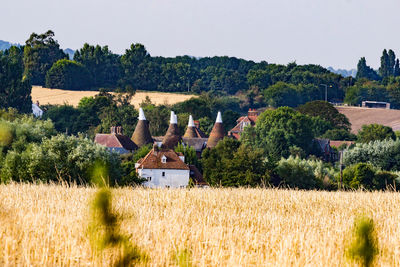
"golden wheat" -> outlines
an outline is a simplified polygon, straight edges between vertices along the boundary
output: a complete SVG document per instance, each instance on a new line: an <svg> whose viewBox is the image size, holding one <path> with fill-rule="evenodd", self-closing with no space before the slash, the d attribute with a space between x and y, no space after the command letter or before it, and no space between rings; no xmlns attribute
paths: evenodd
<svg viewBox="0 0 400 267"><path fill-rule="evenodd" d="M33 102L39 101L40 105L50 104L57 105L55 104L61 105L65 103L77 107L80 100L84 97L89 97L94 96L100 92L96 91L79 91L65 90L44 88L40 86L33 86L32 89L32 94L31 94ZM141 103L145 100L148 95L153 104L159 105L164 104L172 105L178 103L185 101L193 97L198 97L194 95L190 95L175 93L151 92L137 91L131 100L131 104L138 108Z"/></svg>
<svg viewBox="0 0 400 267"><path fill-rule="evenodd" d="M327 192L261 189L213 189L153 190L124 188L112 190L114 210L123 216L121 228L124 233L130 236L130 241L144 250L150 258L148 265L159 266L175 265L176 254L187 250L194 266L335 266L350 265L345 256L345 244L356 215L364 213L373 218L377 231L380 250L377 261L380 266L400 266L400 212L399 207L400 197L397 193L367 192ZM0 266L96 266L101 264L94 257L87 235L89 212L89 204L97 189L84 187L67 187L52 185L12 185L0 185ZM103 258L103 264L107 264L107 258Z"/></svg>

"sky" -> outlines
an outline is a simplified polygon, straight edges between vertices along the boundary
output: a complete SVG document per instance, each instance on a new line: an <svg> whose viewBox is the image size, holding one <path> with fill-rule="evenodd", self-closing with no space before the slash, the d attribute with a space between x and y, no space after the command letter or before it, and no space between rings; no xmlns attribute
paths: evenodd
<svg viewBox="0 0 400 267"><path fill-rule="evenodd" d="M232 56L257 61L265 60L270 63L286 64L295 61L299 64L318 64L328 67L351 69L355 68L360 57L366 57L367 64L374 68L378 68L383 48L392 49L400 56L400 42L399 21L400 0L140 0L22 0L14 1L0 0L0 40L23 44L32 32L42 33L50 29L55 32L55 37L63 48L80 49L84 43L106 45L114 52L121 54L133 43L143 43L151 56L166 56L189 55L198 57L213 56Z"/></svg>

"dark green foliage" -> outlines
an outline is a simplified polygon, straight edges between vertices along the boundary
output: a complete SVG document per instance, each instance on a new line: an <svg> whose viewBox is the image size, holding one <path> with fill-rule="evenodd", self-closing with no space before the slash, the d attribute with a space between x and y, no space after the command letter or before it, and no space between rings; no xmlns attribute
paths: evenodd
<svg viewBox="0 0 400 267"><path fill-rule="evenodd" d="M148 144L144 146L143 146L137 150L135 152L133 156L133 157L132 161L136 163L136 162L142 158L143 158L150 152L153 147L153 144Z"/></svg>
<svg viewBox="0 0 400 267"><path fill-rule="evenodd" d="M331 103L324 101L318 100L316 101L309 102L301 106L297 109L300 113L315 117L319 117L324 120L330 123L334 128L339 129L350 130L351 125L347 117L339 112Z"/></svg>
<svg viewBox="0 0 400 267"><path fill-rule="evenodd" d="M389 100L389 93L386 87L382 85L375 81L371 81L360 79L355 85L350 87L346 89L346 95L344 101L351 105L361 105L362 101L384 101L384 102ZM398 102L393 104L398 105Z"/></svg>
<svg viewBox="0 0 400 267"><path fill-rule="evenodd" d="M57 41L53 39L55 33L50 30L43 34L32 33L30 37L26 42L24 49L24 58L23 60L25 68L25 75L30 79L32 84L37 85L45 85L45 79L47 71L52 67L54 63L61 59L66 59L69 57L61 50Z"/></svg>
<svg viewBox="0 0 400 267"><path fill-rule="evenodd" d="M139 263L144 264L148 261L148 256L136 245L131 243L128 236L121 233L120 224L122 217L113 210L112 205L112 197L111 192L106 186L97 192L94 199L91 204L91 214L90 223L88 231L91 244L96 256L100 256L104 251L106 249L112 249L114 252L114 256L111 252L111 266L131 266Z"/></svg>
<svg viewBox="0 0 400 267"><path fill-rule="evenodd" d="M278 160L282 157L286 157L289 156L289 148L292 146L296 146L300 148L308 154L309 154L312 148L312 141L314 137L314 133L312 128L313 122L311 117L302 114L288 107L282 107L275 110L268 110L259 115L255 128L246 127L241 138L245 144L250 145L254 148L262 148L266 154Z"/></svg>
<svg viewBox="0 0 400 267"><path fill-rule="evenodd" d="M47 109L43 116L43 119L50 119L53 121L55 129L59 132L63 132L69 134L74 134L86 132L89 128L87 124L86 125L84 121L80 110L75 108L72 106L66 104L58 106L47 106L46 109Z"/></svg>
<svg viewBox="0 0 400 267"><path fill-rule="evenodd" d="M122 168L122 174L121 178L118 182L118 185L123 186L135 186L140 185L147 180L139 177L135 167L136 161L131 160L127 160L129 161L122 162L121 166Z"/></svg>
<svg viewBox="0 0 400 267"><path fill-rule="evenodd" d="M98 45L94 46L85 43L83 47L79 50L75 52L74 57L74 61L82 64L87 69L90 74L90 87L109 87L113 88L116 87L121 75L121 69L120 56L114 54L109 50L107 46L102 47Z"/></svg>
<svg viewBox="0 0 400 267"><path fill-rule="evenodd" d="M366 78L364 79L373 80L380 80L380 78L378 74L370 67L366 64L366 60L365 57L362 57L359 61L357 67L357 74L356 78L359 79Z"/></svg>
<svg viewBox="0 0 400 267"><path fill-rule="evenodd" d="M0 108L8 108L10 107L15 108L21 112L28 113L32 113L31 86L30 82L27 77L23 75L24 71L23 61L22 54L22 50L16 47L12 47L4 52L0 51Z"/></svg>
<svg viewBox="0 0 400 267"><path fill-rule="evenodd" d="M201 163L202 163L204 177L209 184L215 186L219 185L232 187L265 185L268 181L267 166L264 162L264 158L261 151L250 148L249 146L241 145L239 141L233 139L225 138L224 140L220 141L214 149L206 149L203 151Z"/></svg>
<svg viewBox="0 0 400 267"><path fill-rule="evenodd" d="M322 138L329 139L329 140L346 141L353 141L357 140L357 136L344 129L333 129L326 131L322 136Z"/></svg>
<svg viewBox="0 0 400 267"><path fill-rule="evenodd" d="M183 154L185 158L185 162L186 164L199 166L198 158L195 150L193 147L185 146L181 143L180 142L177 146L177 147L174 148L175 152L179 152Z"/></svg>
<svg viewBox="0 0 400 267"><path fill-rule="evenodd" d="M90 85L90 75L86 67L81 64L74 61L69 60L65 59L61 59L53 64L53 65L49 70L46 75L46 87L50 88L54 88L70 90L79 90L88 89Z"/></svg>
<svg viewBox="0 0 400 267"><path fill-rule="evenodd" d="M364 216L361 216L355 219L354 224L352 231L352 239L346 252L348 257L364 267L368 267L373 265L374 260L379 251L377 238L375 230L374 223L372 219Z"/></svg>
<svg viewBox="0 0 400 267"><path fill-rule="evenodd" d="M368 125L363 125L361 130L358 132L358 136L357 137L359 142L366 143L368 143L376 140L381 141L386 139L390 139L395 140L396 136L391 127L386 126L377 124L372 124Z"/></svg>

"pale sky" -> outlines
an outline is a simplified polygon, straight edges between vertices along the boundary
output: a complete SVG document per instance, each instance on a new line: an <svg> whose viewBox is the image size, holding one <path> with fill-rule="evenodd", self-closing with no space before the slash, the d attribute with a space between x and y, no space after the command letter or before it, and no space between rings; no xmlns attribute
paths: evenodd
<svg viewBox="0 0 400 267"><path fill-rule="evenodd" d="M257 61L265 60L270 63L286 64L295 60L298 64L319 64L325 67L331 66L335 68L355 68L360 57L365 56L368 64L375 68L379 66L379 59L384 48L393 49L400 58L400 0L204 0L109 0L0 0L0 40L23 44L32 32L42 33L52 28L62 48L80 49L84 43L106 45L115 53L122 53L133 43L143 43L152 56L166 56L189 55L198 57L211 56L233 56Z"/></svg>

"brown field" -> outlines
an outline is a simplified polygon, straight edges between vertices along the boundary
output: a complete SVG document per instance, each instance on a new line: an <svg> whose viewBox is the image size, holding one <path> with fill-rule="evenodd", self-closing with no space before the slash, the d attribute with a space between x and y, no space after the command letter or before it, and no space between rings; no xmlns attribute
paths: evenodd
<svg viewBox="0 0 400 267"><path fill-rule="evenodd" d="M32 86L32 101L34 102L39 101L40 104L62 104L66 103L76 107L81 99L85 97L93 96L99 93L96 91L75 91L55 89L44 88L40 86ZM131 103L137 108L142 101L148 96L149 96L152 102L157 105L162 104L173 104L181 102L197 96L193 95L189 95L174 93L148 92L138 91L132 99Z"/></svg>
<svg viewBox="0 0 400 267"><path fill-rule="evenodd" d="M268 189L211 189L153 190L124 188L126 189L113 189L114 209L124 216L121 226L125 234L131 236L130 240L142 248L150 256L149 266L175 266L174 256L178 250L188 249L193 266L354 266L345 256L345 244L349 237L349 231L357 214L364 213L374 218L380 250L377 260L378 266L400 266L400 210L398 206L400 195L396 193L368 192L330 192L278 190ZM107 266L107 260L104 256L102 264L95 260L87 237L88 215L88 204L96 190L92 188L84 188L41 185L0 185L0 266Z"/></svg>
<svg viewBox="0 0 400 267"><path fill-rule="evenodd" d="M400 131L400 110L386 109L373 108L351 107L337 107L340 113L344 114L349 120L352 125L351 133L356 133L360 130L363 125L376 123L391 127L392 127L394 131Z"/></svg>

